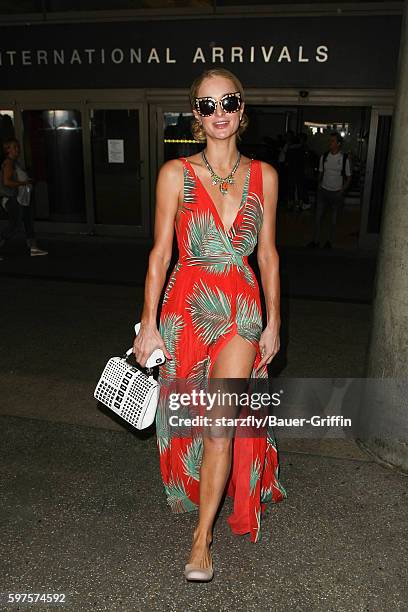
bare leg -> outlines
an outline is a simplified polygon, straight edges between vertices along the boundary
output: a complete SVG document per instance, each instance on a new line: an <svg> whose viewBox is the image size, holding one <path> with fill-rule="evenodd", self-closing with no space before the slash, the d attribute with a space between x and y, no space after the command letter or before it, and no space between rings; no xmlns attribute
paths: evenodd
<svg viewBox="0 0 408 612"><path fill-rule="evenodd" d="M205 569L211 565L210 559L209 546L212 540L212 534L214 519L224 492L225 487L231 468L232 440L230 436L221 437L204 435L203 440L203 455L200 473L200 493L199 516L198 524L194 532L192 549L189 562ZM255 347L251 343L237 334L222 348L213 366L211 379L230 378L248 379L251 373L256 353Z"/></svg>

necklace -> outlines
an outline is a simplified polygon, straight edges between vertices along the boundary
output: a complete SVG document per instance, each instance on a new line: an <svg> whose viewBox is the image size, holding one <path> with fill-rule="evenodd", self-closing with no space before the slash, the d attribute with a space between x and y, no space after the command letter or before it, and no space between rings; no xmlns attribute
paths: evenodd
<svg viewBox="0 0 408 612"><path fill-rule="evenodd" d="M204 163L211 175L212 182L213 186L219 183L219 187L221 194L225 196L227 194L230 184L234 184L234 175L239 166L242 153L238 152L238 157L236 163L227 177L223 178L215 173L208 161L205 155L204 151L202 151L202 158Z"/></svg>

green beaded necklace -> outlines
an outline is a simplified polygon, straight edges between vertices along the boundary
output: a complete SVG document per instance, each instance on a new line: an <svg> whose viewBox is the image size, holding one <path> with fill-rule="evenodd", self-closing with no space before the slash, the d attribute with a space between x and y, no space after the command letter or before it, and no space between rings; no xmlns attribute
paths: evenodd
<svg viewBox="0 0 408 612"><path fill-rule="evenodd" d="M216 174L209 163L203 150L202 153L202 158L204 163L211 175L212 182L213 186L219 183L219 187L221 194L225 196L228 193L229 185L234 184L234 175L239 166L242 153L238 152L238 157L236 162L233 168L227 177L223 178Z"/></svg>

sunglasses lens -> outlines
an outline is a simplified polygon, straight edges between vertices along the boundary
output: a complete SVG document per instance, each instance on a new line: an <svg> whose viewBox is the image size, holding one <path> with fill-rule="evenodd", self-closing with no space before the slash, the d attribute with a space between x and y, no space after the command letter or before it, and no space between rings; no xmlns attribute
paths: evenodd
<svg viewBox="0 0 408 612"><path fill-rule="evenodd" d="M225 98L224 98L222 102L222 106L225 112L229 113L233 113L238 111L241 105L240 99L236 96L229 96Z"/></svg>
<svg viewBox="0 0 408 612"><path fill-rule="evenodd" d="M212 115L215 111L215 102L209 99L205 99L203 100L199 100L198 105L198 112L203 116L208 116Z"/></svg>

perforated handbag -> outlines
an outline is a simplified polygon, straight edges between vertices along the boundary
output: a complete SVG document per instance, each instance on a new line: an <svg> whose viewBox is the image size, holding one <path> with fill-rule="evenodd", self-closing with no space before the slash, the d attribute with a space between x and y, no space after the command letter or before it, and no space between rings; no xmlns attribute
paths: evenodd
<svg viewBox="0 0 408 612"><path fill-rule="evenodd" d="M154 420L159 399L160 385L153 377L151 368L147 368L148 375L126 361L132 353L134 348L130 348L122 357L113 357L107 362L94 393L94 397L117 414L126 421L139 430L146 428L152 424Z"/></svg>

